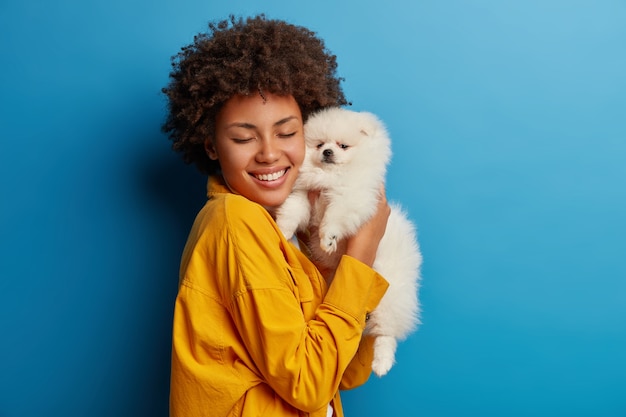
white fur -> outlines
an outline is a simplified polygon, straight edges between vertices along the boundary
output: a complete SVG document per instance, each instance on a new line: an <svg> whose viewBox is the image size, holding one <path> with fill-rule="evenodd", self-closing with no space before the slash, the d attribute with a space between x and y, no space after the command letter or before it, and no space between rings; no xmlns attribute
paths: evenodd
<svg viewBox="0 0 626 417"><path fill-rule="evenodd" d="M296 231L308 227L318 233L313 233L309 248L316 263L326 268L335 269L345 248L345 238L354 234L375 212L380 188L385 179L387 165L391 157L390 140L384 126L377 117L370 113L352 111L339 108L329 108L310 116L304 128L307 149L305 159L292 193L277 211L276 222L287 238L291 238ZM385 375L394 364L397 341L406 338L420 323L418 293L422 258L416 236L416 229L398 204L390 203L391 211L385 234L380 243L373 266L389 283L389 288L378 306L371 314L366 326L366 332L375 336L373 371L380 376ZM311 208L308 196L308 190L320 190L319 196Z"/></svg>

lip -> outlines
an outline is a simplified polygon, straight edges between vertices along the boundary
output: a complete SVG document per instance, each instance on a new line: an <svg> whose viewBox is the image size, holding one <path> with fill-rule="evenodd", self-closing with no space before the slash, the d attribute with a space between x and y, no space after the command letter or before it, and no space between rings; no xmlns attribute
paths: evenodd
<svg viewBox="0 0 626 417"><path fill-rule="evenodd" d="M252 179L258 184L264 187L273 188L281 186L286 180L290 171L290 167L284 167L284 168L268 170L251 172L249 174ZM272 180L272 176L275 176L278 175L278 177Z"/></svg>

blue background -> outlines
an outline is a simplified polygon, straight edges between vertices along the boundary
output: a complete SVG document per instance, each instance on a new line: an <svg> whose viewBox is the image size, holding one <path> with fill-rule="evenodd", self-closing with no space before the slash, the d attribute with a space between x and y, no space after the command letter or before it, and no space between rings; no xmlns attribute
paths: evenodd
<svg viewBox="0 0 626 417"><path fill-rule="evenodd" d="M175 155L160 129L166 106L159 89L168 82L169 59L211 20L233 14L267 13L317 31L337 57L346 92L355 109L376 112L388 125L395 151L388 179L388 197L403 204L418 227L424 258L422 296L424 325L399 347L398 363L389 375L344 395L347 416L409 415L438 417L455 416L626 416L626 40L626 2L619 0L524 0L336 2L157 0L30 1L0 0L0 138L1 251L0 270L0 416L167 416L171 314L176 291L178 263L188 229L204 197L204 179Z"/></svg>

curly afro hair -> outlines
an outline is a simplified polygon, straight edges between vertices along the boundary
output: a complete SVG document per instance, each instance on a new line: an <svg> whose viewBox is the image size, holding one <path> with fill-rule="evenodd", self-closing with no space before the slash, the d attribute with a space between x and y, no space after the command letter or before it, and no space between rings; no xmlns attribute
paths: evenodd
<svg viewBox="0 0 626 417"><path fill-rule="evenodd" d="M280 95L292 95L299 105L304 121L313 112L322 108L347 104L340 84L343 79L336 76L336 56L327 51L323 42L310 30L278 20L269 20L263 14L245 19L232 16L229 19L209 24L209 31L195 36L192 44L182 48L178 54L172 57L172 68L169 85L162 90L168 99L169 113L162 128L173 142L172 149L182 153L185 162L195 165L202 172L210 175L219 171L219 163L208 158L204 146L205 139L213 137L216 116L226 101L236 95L244 95L270 93Z"/></svg>

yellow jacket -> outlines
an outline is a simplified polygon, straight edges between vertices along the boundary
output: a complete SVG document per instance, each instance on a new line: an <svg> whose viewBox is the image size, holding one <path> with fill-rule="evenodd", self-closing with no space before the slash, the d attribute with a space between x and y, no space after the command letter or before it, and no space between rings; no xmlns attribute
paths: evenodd
<svg viewBox="0 0 626 417"><path fill-rule="evenodd" d="M180 284L174 312L170 404L171 417L224 416L326 416L327 405L331 403L338 417L343 416L338 390L362 385L371 374L372 338L362 336L366 314L377 305L387 288L387 282L371 268L348 256L343 257L331 286L327 286L321 275L307 257L283 237L269 213L261 206L229 191L218 177L211 177L208 186L208 201L196 218L182 256Z"/></svg>

